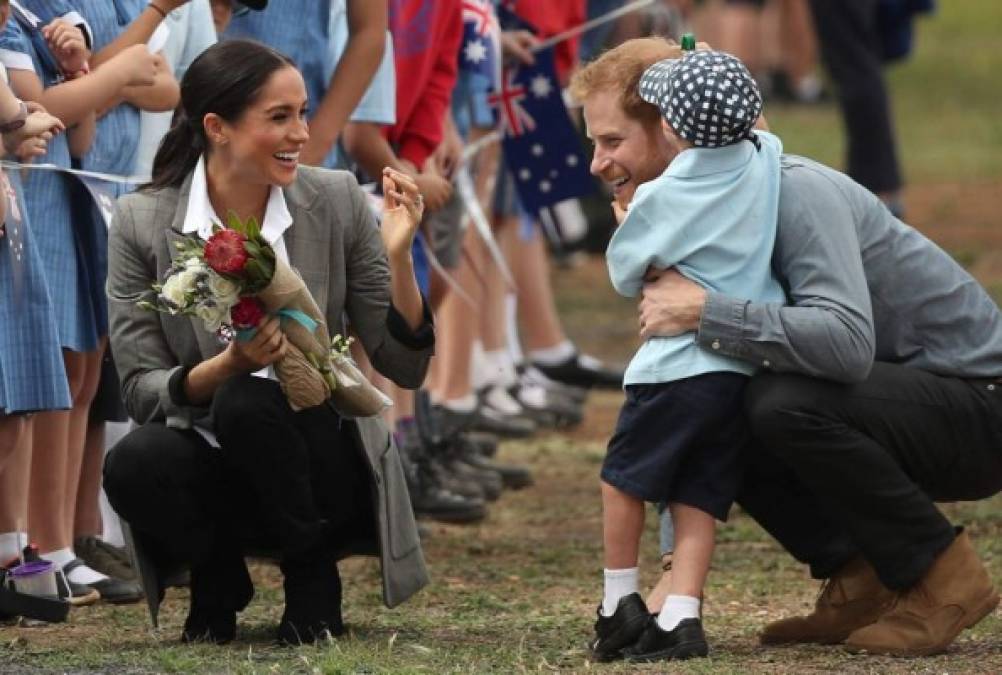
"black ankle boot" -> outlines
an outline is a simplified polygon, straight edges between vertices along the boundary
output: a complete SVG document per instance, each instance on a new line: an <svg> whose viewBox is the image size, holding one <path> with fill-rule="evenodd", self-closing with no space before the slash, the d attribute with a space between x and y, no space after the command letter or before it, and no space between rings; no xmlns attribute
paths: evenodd
<svg viewBox="0 0 1002 675"><path fill-rule="evenodd" d="M308 644L320 640L341 635L345 632L341 611L341 583L335 560L329 556L321 555L311 559L284 560L280 566L284 575L285 609L278 630L279 642L290 645Z"/></svg>
<svg viewBox="0 0 1002 675"><path fill-rule="evenodd" d="M181 636L183 643L206 642L225 644L233 640L236 632L236 614L245 607L253 597L254 589L241 553L237 551L230 551L219 555L204 563L192 566L190 578L191 603Z"/></svg>

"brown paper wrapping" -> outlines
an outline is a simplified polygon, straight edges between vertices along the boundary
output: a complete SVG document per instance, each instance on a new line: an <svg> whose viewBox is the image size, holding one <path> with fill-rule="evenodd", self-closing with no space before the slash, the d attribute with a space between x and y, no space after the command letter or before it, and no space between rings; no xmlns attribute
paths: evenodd
<svg viewBox="0 0 1002 675"><path fill-rule="evenodd" d="M283 319L282 328L291 346L285 357L275 364L276 375L292 409L296 411L318 405L330 398L340 414L346 417L365 417L377 414L389 406L389 399L373 386L347 358L339 356L331 357L329 332L321 312L301 277L284 261L276 259L274 274L268 286L258 293L258 297L270 315L284 309L299 310L318 323L313 332L296 320ZM332 389L323 375L310 359L329 369L336 386Z"/></svg>

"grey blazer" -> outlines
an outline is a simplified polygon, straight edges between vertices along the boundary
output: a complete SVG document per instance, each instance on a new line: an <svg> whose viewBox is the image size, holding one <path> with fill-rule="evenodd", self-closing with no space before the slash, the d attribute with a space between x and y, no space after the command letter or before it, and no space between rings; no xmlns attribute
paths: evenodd
<svg viewBox="0 0 1002 675"><path fill-rule="evenodd" d="M150 294L151 283L162 278L176 250L172 243L180 239L191 182L190 175L181 188L128 194L118 201L109 238L108 290L111 340L127 411L140 424L158 420L177 428L190 428L194 421L208 416L208 408L176 405L168 391L169 378L181 367L191 367L219 353L222 347L197 318L160 314L138 308L137 302ZM374 217L352 174L301 166L294 183L283 191L294 223L283 235L291 265L298 270L325 315L331 334L344 331L342 318L345 314L375 368L403 387L416 388L423 382L434 345L416 350L395 339L386 326L391 297L389 267ZM406 600L429 581L398 452L386 425L377 417L356 420L357 438L371 469L380 540L366 552L381 557L384 602L390 608Z"/></svg>

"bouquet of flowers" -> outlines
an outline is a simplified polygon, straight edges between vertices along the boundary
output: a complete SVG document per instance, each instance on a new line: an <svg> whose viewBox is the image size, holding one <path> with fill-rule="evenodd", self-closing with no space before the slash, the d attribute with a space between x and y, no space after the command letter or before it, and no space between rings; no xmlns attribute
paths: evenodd
<svg viewBox="0 0 1002 675"><path fill-rule="evenodd" d="M264 239L255 219L241 220L231 213L226 228L216 226L208 241L193 237L177 243L178 253L162 284L153 285L156 300L139 302L143 308L167 313L193 315L201 319L206 329L216 333L223 339L251 339L258 325L269 315L279 316L289 345L285 356L275 363L275 373L294 411L318 405L330 398L340 414L347 417L362 417L377 414L390 405L390 400L368 381L351 360L348 349L352 341L336 334L331 340L322 314L302 279L288 264L276 258L274 251Z"/></svg>

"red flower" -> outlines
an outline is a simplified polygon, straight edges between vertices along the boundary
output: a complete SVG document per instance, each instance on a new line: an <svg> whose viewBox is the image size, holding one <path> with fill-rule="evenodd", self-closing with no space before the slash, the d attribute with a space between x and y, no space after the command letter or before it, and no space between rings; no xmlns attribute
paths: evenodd
<svg viewBox="0 0 1002 675"><path fill-rule="evenodd" d="M265 316L265 310L263 305L257 297L251 296L241 296L237 304L232 307L231 312L231 321L234 328L239 330L258 326Z"/></svg>
<svg viewBox="0 0 1002 675"><path fill-rule="evenodd" d="M244 245L247 240L243 234L231 229L221 229L212 235L207 242L204 249L205 261L213 270L220 274L239 275L242 271L248 259L248 255Z"/></svg>

